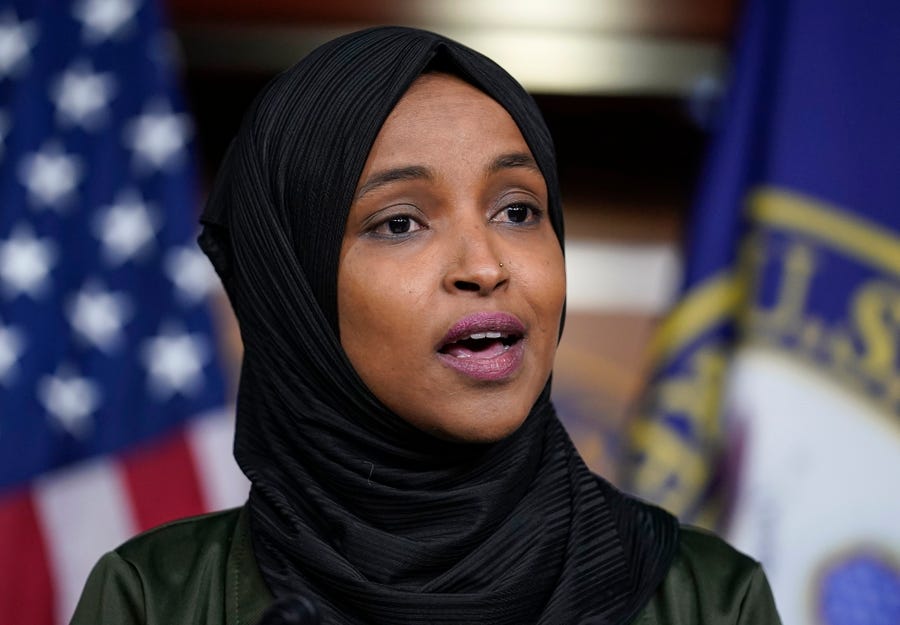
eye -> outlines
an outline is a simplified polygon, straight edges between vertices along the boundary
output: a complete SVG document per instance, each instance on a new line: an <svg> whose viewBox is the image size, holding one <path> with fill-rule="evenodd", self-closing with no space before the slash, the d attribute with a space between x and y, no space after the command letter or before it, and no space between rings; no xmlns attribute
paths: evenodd
<svg viewBox="0 0 900 625"><path fill-rule="evenodd" d="M416 231L422 229L422 225L412 217L408 215L394 215L377 224L372 228L371 232L377 235L389 237L408 234Z"/></svg>
<svg viewBox="0 0 900 625"><path fill-rule="evenodd" d="M517 224L524 224L538 221L542 215L542 211L535 206L527 203L517 202L506 206L499 211L493 218L494 221Z"/></svg>

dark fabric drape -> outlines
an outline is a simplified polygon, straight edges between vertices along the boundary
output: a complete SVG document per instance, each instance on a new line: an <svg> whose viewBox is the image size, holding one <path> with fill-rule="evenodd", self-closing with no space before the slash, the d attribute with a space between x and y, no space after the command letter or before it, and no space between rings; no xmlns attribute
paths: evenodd
<svg viewBox="0 0 900 625"><path fill-rule="evenodd" d="M678 524L664 512L628 499L587 470L556 417L546 388L521 428L502 442L478 445L447 442L418 431L385 408L360 381L341 348L337 330L337 263L348 209L369 150L385 118L416 77L426 70L451 71L498 101L516 121L547 182L550 218L562 246L563 226L552 141L533 100L496 64L467 48L429 32L387 26L348 35L323 46L271 82L254 102L229 150L204 213L201 243L223 280L240 325L245 350L237 406L236 459L252 483L250 506L254 551L265 580L277 598L299 594L315 601L327 623L422 623L618 623L635 613L662 579L674 552Z"/></svg>

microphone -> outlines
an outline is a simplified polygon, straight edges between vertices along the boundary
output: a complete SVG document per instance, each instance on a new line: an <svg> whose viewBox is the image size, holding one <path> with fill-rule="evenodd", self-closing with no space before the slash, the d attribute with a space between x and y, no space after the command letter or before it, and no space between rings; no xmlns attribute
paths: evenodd
<svg viewBox="0 0 900 625"><path fill-rule="evenodd" d="M322 621L320 614L315 604L304 596L293 596L276 601L270 606L263 615L257 625L320 625Z"/></svg>

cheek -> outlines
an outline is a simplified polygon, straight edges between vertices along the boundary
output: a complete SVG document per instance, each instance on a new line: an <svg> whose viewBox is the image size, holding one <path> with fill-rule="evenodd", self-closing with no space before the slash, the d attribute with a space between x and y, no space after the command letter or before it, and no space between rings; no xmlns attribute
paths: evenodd
<svg viewBox="0 0 900 625"><path fill-rule="evenodd" d="M373 362L386 362L386 359L370 357L374 349L381 351L383 356L390 354L410 336L411 318L415 317L417 307L424 297L422 284L412 279L408 270L404 271L393 262L372 255L358 256L351 250L341 261L338 279L338 304L339 326L342 345L358 371L373 366Z"/></svg>
<svg viewBox="0 0 900 625"><path fill-rule="evenodd" d="M363 348L366 340L378 335L379 331L373 324L383 315L382 304L377 296L380 290L376 280L365 281L360 265L353 254L347 254L341 261L338 277L338 317L341 343L355 367L359 368L355 358Z"/></svg>
<svg viewBox="0 0 900 625"><path fill-rule="evenodd" d="M561 317L566 295L566 280L564 259L558 246L554 245L554 249L535 261L532 272L527 284L527 289L539 320L542 331L551 336L554 346L558 338L558 334Z"/></svg>

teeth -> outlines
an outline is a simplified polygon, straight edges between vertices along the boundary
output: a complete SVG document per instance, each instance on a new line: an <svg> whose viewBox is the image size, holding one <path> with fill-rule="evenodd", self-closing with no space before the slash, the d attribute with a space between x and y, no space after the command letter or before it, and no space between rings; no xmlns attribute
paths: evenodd
<svg viewBox="0 0 900 625"><path fill-rule="evenodd" d="M479 340L487 338L490 339L498 339L506 336L506 334L498 331L488 331L484 332L480 332L469 335L468 339L473 340Z"/></svg>

